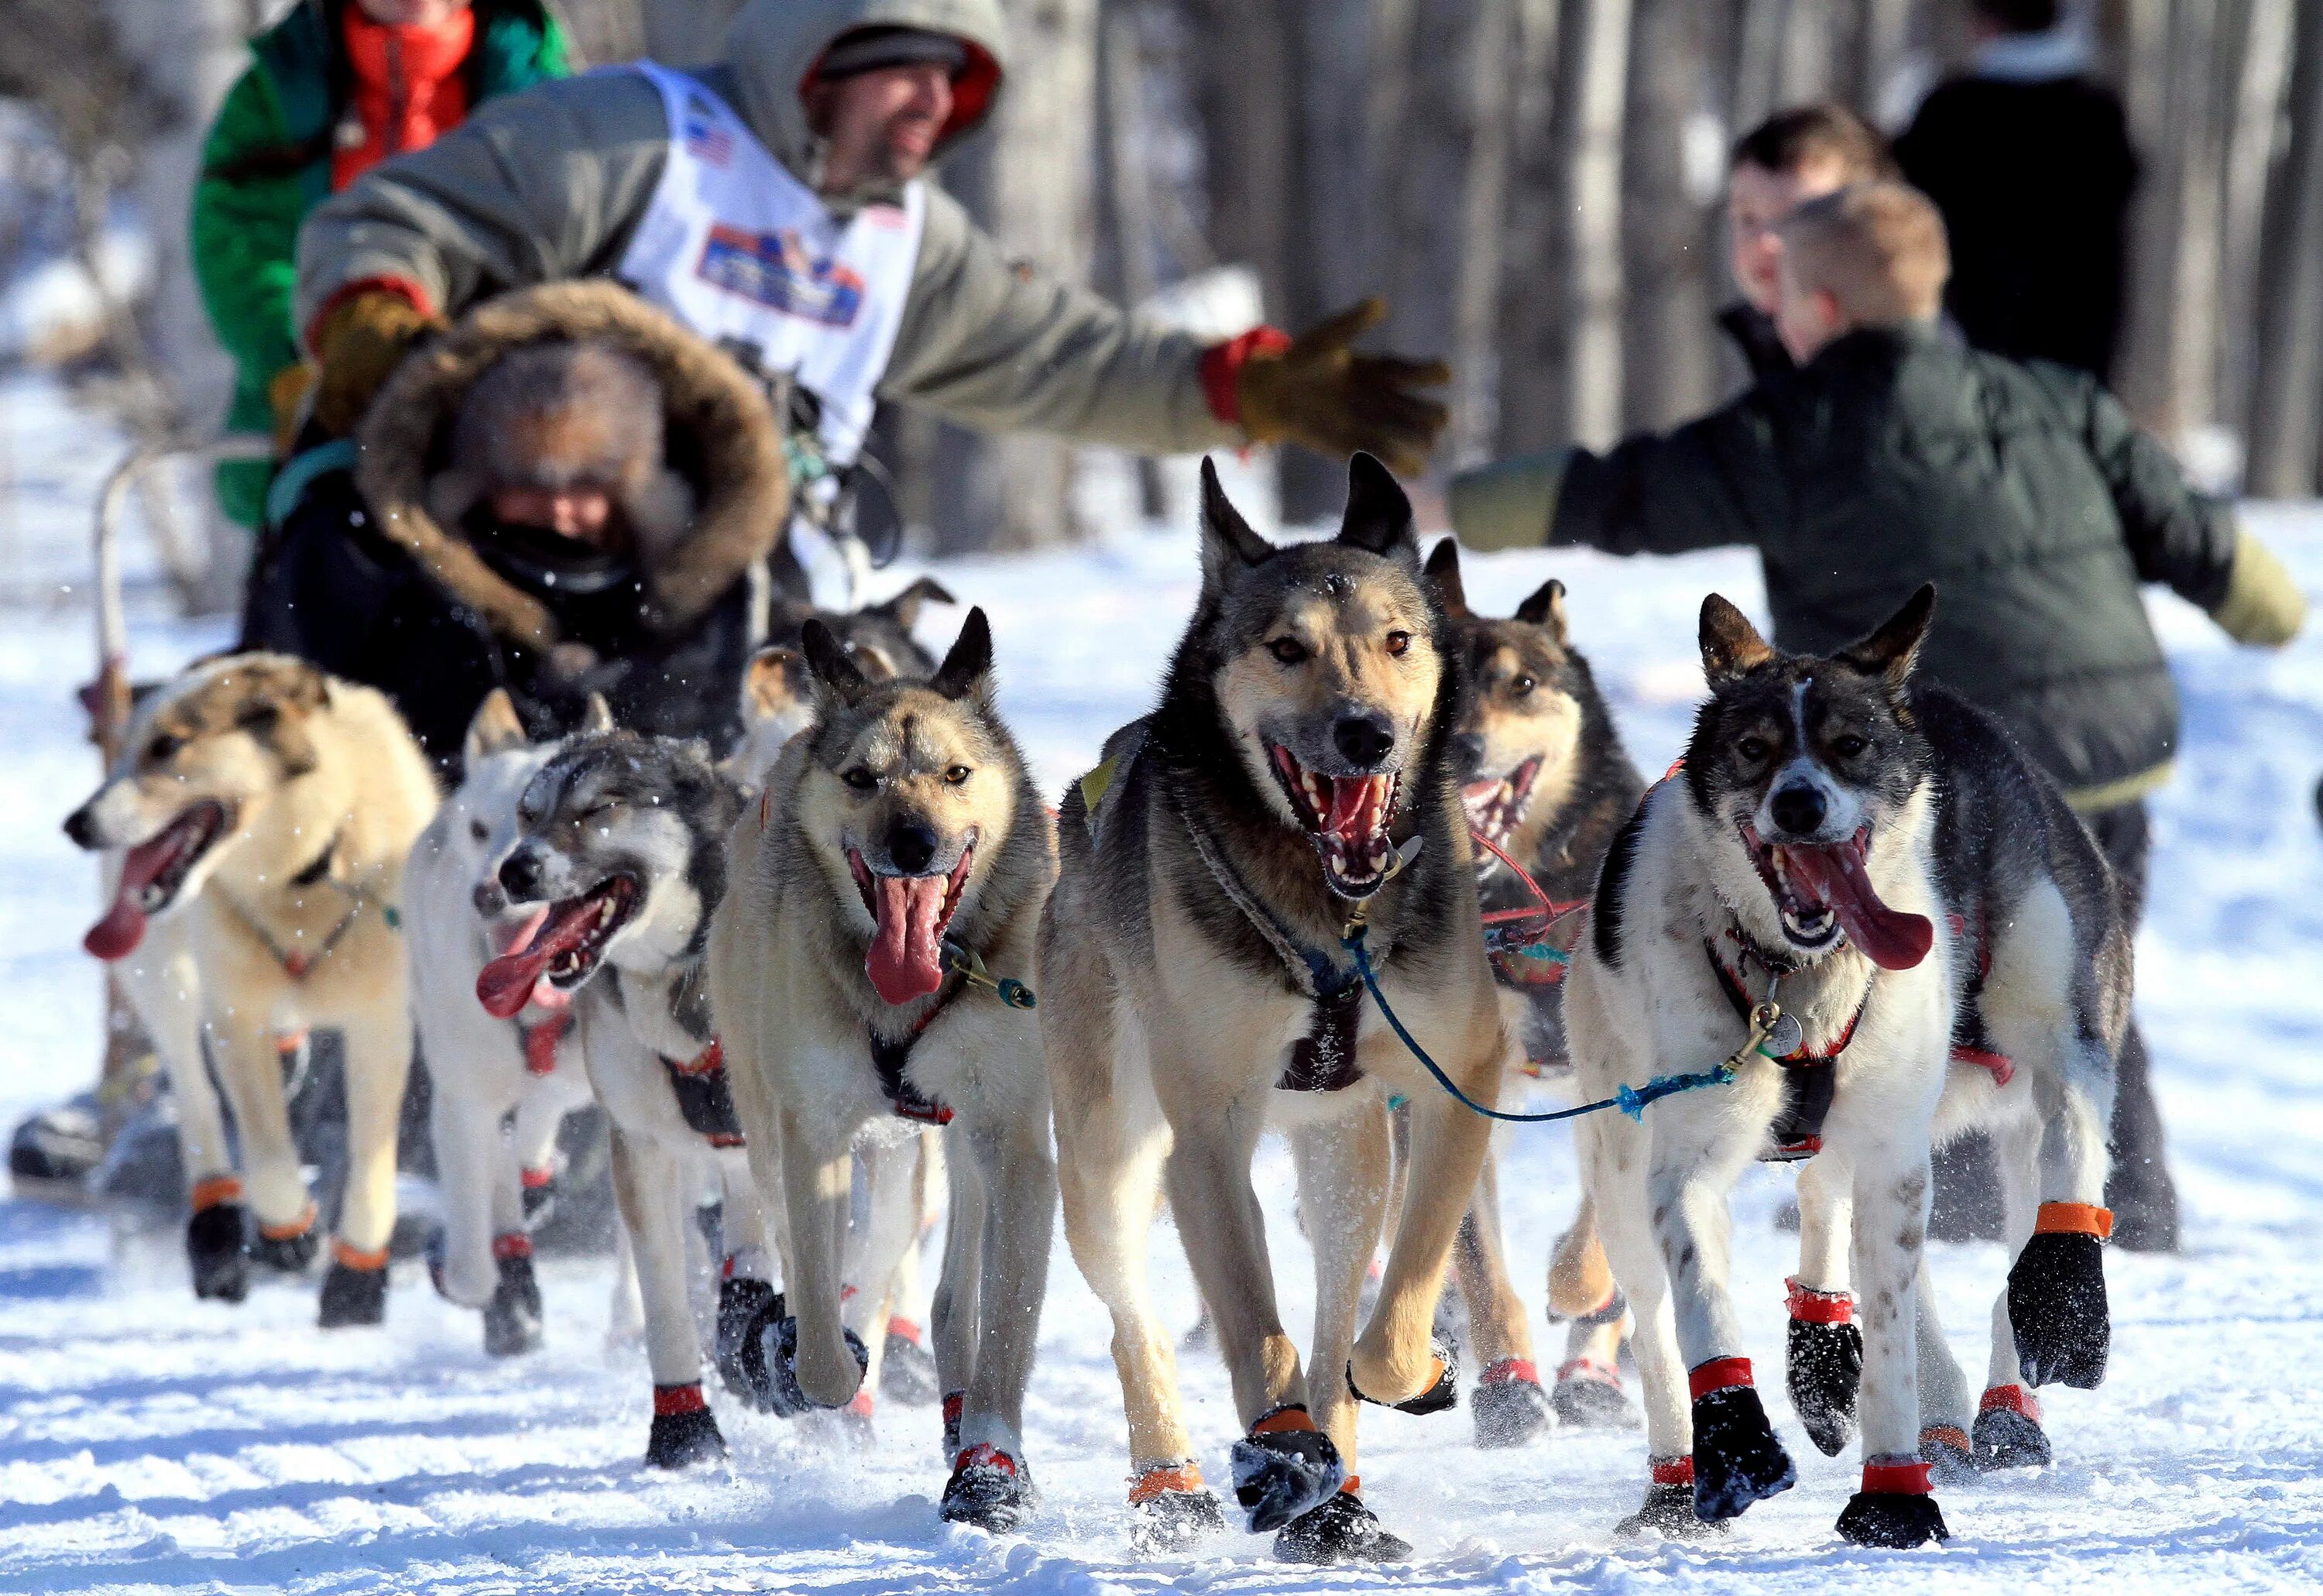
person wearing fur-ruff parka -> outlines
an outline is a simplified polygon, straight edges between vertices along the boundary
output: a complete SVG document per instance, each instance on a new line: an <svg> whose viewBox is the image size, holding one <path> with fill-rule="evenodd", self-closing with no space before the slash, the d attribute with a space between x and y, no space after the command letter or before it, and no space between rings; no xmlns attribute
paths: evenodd
<svg viewBox="0 0 2323 1596"><path fill-rule="evenodd" d="M592 691L604 693L620 723L652 732L730 741L738 686L789 499L780 433L763 390L730 359L615 283L594 280L546 285L491 298L401 363L358 433L356 469L338 490L319 480L270 544L254 579L245 643L292 652L392 695L431 756L449 768L473 711L493 686L506 686L537 731L566 724Z"/></svg>

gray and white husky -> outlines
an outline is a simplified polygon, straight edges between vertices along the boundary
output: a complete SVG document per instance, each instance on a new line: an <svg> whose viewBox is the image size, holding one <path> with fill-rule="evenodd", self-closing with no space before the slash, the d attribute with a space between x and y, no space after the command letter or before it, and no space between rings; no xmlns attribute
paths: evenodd
<svg viewBox="0 0 2323 1596"><path fill-rule="evenodd" d="M1700 648L1710 687L1681 771L1654 788L1610 851L1566 998L1566 1021L1584 1098L1732 1061L1733 1080L1654 1101L1639 1123L1609 1113L1579 1121L1581 1159L1613 1270L1634 1307L1654 1478L1639 1523L1674 1532L1733 1517L1796 1478L1760 1404L1728 1285L1728 1189L1754 1158L1801 1159L1802 1265L1793 1286L1793 1325L1820 1326L1825 1368L1793 1366L1793 1389L1820 1445L1836 1451L1860 1355L1864 1484L1838 1520L1841 1536L1864 1544L1911 1546L1947 1534L1931 1491L1924 1417L1939 1428L1968 1422L1966 1386L1936 1325L1924 1261L1931 1142L1976 1125L1995 1138L2015 1261L1995 1320L1992 1375L1978 1439L2002 1463L2034 1384L2098 1382L2108 1337L2099 1245L2114 1060L2128 1005L2129 953L2107 867L2061 799L1987 716L1911 672L1935 601L1924 587L1874 635L1827 659L1778 655L1723 598L1704 601Z"/></svg>

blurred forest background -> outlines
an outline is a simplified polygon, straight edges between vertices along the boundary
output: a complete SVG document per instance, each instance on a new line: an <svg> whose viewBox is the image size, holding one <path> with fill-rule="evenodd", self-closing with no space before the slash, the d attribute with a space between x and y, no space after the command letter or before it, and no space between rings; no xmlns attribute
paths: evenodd
<svg viewBox="0 0 2323 1596"><path fill-rule="evenodd" d="M1681 421L1734 390L1741 374L1711 320L1733 296L1724 264L1722 186L1729 144L1771 109L1822 96L1842 100L1892 133L1973 44L1966 0L1004 0L1015 31L1015 65L996 126L944 176L1013 252L1121 299L1172 301L1193 320L1264 318L1294 329L1367 292L1393 306L1382 346L1448 355L1460 374L1438 472L1495 454ZM2212 484L2272 497L2314 496L2323 449L2323 5L2286 0L2080 0L2067 10L2095 75L2122 93L2143 169L2131 221L2129 312L2116 382L2133 409ZM214 426L227 387L185 265L184 220L203 127L245 58L242 41L284 9L277 0L5 0L0 34L0 362L59 365L142 436ZM934 552L1033 546L1082 535L1084 457L1039 439L990 443L914 417L887 417L880 442L904 518ZM713 56L734 0L554 0L591 62ZM179 586L189 607L232 600L201 529L200 475L187 472L173 507ZM1279 463L1283 512L1294 520L1335 509L1338 468L1289 454Z"/></svg>

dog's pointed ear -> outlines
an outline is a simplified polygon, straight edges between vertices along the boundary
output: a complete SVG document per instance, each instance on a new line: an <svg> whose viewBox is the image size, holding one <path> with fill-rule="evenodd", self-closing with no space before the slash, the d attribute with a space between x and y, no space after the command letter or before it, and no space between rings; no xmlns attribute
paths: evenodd
<svg viewBox="0 0 2323 1596"><path fill-rule="evenodd" d="M1900 691L1907 682L1932 622L1937 591L1933 583L1923 583L1887 621L1862 640L1841 651L1836 658L1841 663L1866 674L1884 677L1890 691Z"/></svg>
<svg viewBox="0 0 2323 1596"><path fill-rule="evenodd" d="M616 722L608 701L602 692L592 691L585 696L582 712L575 729L576 732L583 735L603 735L615 729Z"/></svg>
<svg viewBox="0 0 2323 1596"><path fill-rule="evenodd" d="M1419 561L1413 512L1407 493L1386 466L1369 452L1357 451L1349 462L1349 496L1337 542L1385 556L1408 558L1415 566Z"/></svg>
<svg viewBox="0 0 2323 1596"><path fill-rule="evenodd" d="M778 644L761 647L747 663L742 684L741 707L745 722L758 723L777 719L811 693L804 657L799 650Z"/></svg>
<svg viewBox="0 0 2323 1596"><path fill-rule="evenodd" d="M941 696L956 701L972 696L980 697L988 692L993 658L993 644L987 614L980 606L971 608L959 635L928 685Z"/></svg>
<svg viewBox="0 0 2323 1596"><path fill-rule="evenodd" d="M1545 628L1560 647L1567 646L1568 637L1564 601L1566 590L1561 581L1552 577L1518 607L1515 619Z"/></svg>
<svg viewBox="0 0 2323 1596"><path fill-rule="evenodd" d="M1733 603L1714 592L1705 597L1701 610L1699 641L1703 669L1710 686L1714 690L1775 659L1775 652L1748 619Z"/></svg>
<svg viewBox="0 0 2323 1596"><path fill-rule="evenodd" d="M959 602L950 591L932 578L923 576L915 580L900 592L889 599L868 608L886 617L907 634L913 630L924 605L931 602L950 605Z"/></svg>
<svg viewBox="0 0 2323 1596"><path fill-rule="evenodd" d="M464 738L463 765L471 767L483 758L528 744L528 734L506 688L495 687L487 694L472 719Z"/></svg>
<svg viewBox="0 0 2323 1596"><path fill-rule="evenodd" d="M1447 617L1457 619L1468 619L1473 613L1466 601L1455 539L1447 536L1438 543L1427 558L1425 571Z"/></svg>
<svg viewBox="0 0 2323 1596"><path fill-rule="evenodd" d="M1200 463L1201 500L1201 557L1204 589L1212 592L1222 590L1237 571L1263 563L1276 552L1275 546L1254 531L1226 498L1212 461L1206 455Z"/></svg>
<svg viewBox="0 0 2323 1596"><path fill-rule="evenodd" d="M820 619L809 619L802 628L801 645L818 698L827 697L841 707L857 702L868 689L869 683L827 626Z"/></svg>

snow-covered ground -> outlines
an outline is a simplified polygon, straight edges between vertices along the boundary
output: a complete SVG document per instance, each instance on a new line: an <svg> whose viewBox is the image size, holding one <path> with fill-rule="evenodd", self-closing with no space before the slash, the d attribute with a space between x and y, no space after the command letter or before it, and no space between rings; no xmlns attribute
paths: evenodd
<svg viewBox="0 0 2323 1596"><path fill-rule="evenodd" d="M1104 1317L1059 1244L1028 1413L1032 1465L1047 1503L1031 1533L999 1539L941 1525L933 1413L884 1410L872 1449L849 1452L815 1428L720 1411L734 1451L727 1468L671 1480L641 1470L647 1378L640 1352L604 1346L606 1264L546 1263L549 1348L514 1362L484 1358L475 1320L434 1298L418 1268L399 1267L385 1329L321 1335L310 1286L262 1285L240 1308L193 1302L174 1237L115 1236L100 1218L0 1202L0 1590L816 1591L849 1595L1012 1586L1067 1592L1372 1588L1785 1591L1852 1584L1883 1590L2312 1590L2323 1585L2323 864L2309 794L2323 752L2323 633L2272 658L2236 650L2175 600L2155 601L2188 701L2184 761L2164 797L2140 995L2190 1217L2187 1257L2109 1259L2116 1324L2110 1380L2099 1392L2044 1392L2060 1462L1942 1493L1954 1538L1944 1550L1888 1555L1847 1547L1831 1530L1858 1464L1819 1456L1768 1390L1802 1481L1712 1549L1611 1542L1644 1481L1639 1434L1564 1435L1519 1454L1474 1451L1465 1411L1426 1420L1367 1410L1363 1471L1369 1501L1418 1551L1408 1566L1311 1573L1272 1564L1261 1539L1236 1536L1200 1559L1162 1563L1133 1554L1125 1533L1125 1433ZM0 582L14 596L0 624L0 1120L82 1085L95 1067L99 979L77 942L96 905L90 870L56 830L95 775L69 693L90 666L81 553L87 501L115 445L36 387L0 385ZM944 582L993 614L1007 709L1052 790L1089 761L1106 731L1143 707L1193 596L1194 549L1185 531L1122 536L1075 555L946 565ZM1704 589L1758 603L1753 565L1730 555L1658 563L1538 555L1475 561L1469 591L1502 612L1549 573L1567 582L1576 637L1597 663L1640 764L1657 771L1675 753L1699 684L1689 639ZM1779 1368L1788 1241L1769 1222L1791 1177L1761 1168L1737 1197L1737 1282L1762 1369ZM1566 1136L1520 1131L1502 1184L1524 1290L1538 1305L1544 1255L1575 1193ZM1934 1268L1957 1353L1979 1371L1998 1249L1936 1245ZM1235 1428L1221 1368L1196 1355L1182 1369L1204 1464L1216 1481ZM136 668L149 675L219 640L219 628L170 622L149 580L137 606ZM1311 1298L1279 1150L1261 1167L1294 1332ZM2254 509L2252 518L2323 600L2323 513ZM1168 1307L1190 1324L1194 1299L1175 1238L1157 1234L1154 1247Z"/></svg>

